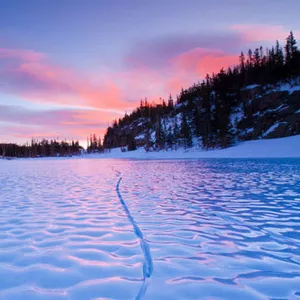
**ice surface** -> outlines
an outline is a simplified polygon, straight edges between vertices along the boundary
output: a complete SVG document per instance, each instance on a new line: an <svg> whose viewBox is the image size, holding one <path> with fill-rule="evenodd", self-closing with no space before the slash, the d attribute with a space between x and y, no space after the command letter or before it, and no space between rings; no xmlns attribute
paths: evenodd
<svg viewBox="0 0 300 300"><path fill-rule="evenodd" d="M145 259L138 237L118 196L116 186L121 175L123 181L118 188L132 218L142 233L143 238L150 248L153 269L143 299L298 299L300 291L300 159L250 159L168 160L153 161L89 159L51 160L0 160L0 299L72 299L136 299L143 283L143 266Z"/></svg>

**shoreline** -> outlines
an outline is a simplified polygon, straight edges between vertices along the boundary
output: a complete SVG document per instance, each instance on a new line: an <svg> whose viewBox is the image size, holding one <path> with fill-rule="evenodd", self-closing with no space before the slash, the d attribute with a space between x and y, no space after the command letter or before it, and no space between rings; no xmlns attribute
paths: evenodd
<svg viewBox="0 0 300 300"><path fill-rule="evenodd" d="M13 160L55 160L60 159L64 160L75 159L125 159L148 160L166 160L201 159L219 159L223 158L230 159L266 159L271 158L275 159L286 158L300 158L300 135L275 139L255 140L242 142L229 148L206 151L197 147L186 149L180 148L176 150L166 150L147 152L142 148L140 148L134 151L122 152L120 148L111 149L111 152L105 153L95 153L69 157L49 157L27 158L16 158L0 159L0 161Z"/></svg>

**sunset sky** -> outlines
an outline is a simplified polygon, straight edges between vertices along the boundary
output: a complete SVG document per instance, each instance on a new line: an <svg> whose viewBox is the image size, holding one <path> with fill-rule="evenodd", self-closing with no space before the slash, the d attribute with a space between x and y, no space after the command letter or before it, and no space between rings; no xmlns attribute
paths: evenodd
<svg viewBox="0 0 300 300"><path fill-rule="evenodd" d="M142 98L147 97L149 101L165 98L171 93L175 96L180 89L200 80L206 73L217 72L220 68L237 63L240 51L255 47L273 45L278 38L282 43L292 29L296 39L300 38L300 1L292 0L239 1L235 0L153 0L149 1L129 0L0 0L0 142L23 142L34 137L77 139L84 141L89 133L104 134L105 130L112 120L121 116L136 106Z"/></svg>

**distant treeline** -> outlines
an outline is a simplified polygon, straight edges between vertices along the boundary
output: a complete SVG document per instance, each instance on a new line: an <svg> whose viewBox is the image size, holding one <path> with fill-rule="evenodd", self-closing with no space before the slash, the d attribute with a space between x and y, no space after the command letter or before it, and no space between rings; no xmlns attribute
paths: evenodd
<svg viewBox="0 0 300 300"><path fill-rule="evenodd" d="M100 152L100 153L104 152L104 148L101 141L101 136L97 137L96 134L91 134L90 137L87 138L87 152L89 153L93 153Z"/></svg>
<svg viewBox="0 0 300 300"><path fill-rule="evenodd" d="M35 158L36 157L54 157L61 156L59 157L77 155L81 153L82 147L80 146L78 141L71 141L73 142L50 140L44 139L40 141L32 139L31 143L27 143L22 145L11 143L0 143L0 157L27 157L25 158L31 157Z"/></svg>
<svg viewBox="0 0 300 300"><path fill-rule="evenodd" d="M300 75L300 53L297 47L297 43L291 31L283 48L278 42L270 49L261 47L248 51L247 54L241 53L239 65L226 69L222 68L219 73L211 75L207 74L204 80L195 84L187 89L183 89L174 102L171 95L168 101L162 100L160 104L152 104L143 99L140 104L131 114L127 114L122 118L114 121L112 126L107 129L103 144L104 148L110 148L126 146L130 149L135 149L135 137L140 133L137 127L142 121L145 135L144 142L146 147L153 146L157 149L169 147L173 148L180 143L189 148L193 145L193 137L200 139L203 148L228 147L233 143L235 138L230 120L230 116L234 108L242 105L241 92L244 87L255 84L262 86L272 85L284 81L290 81ZM173 126L169 127L165 124L168 118L173 119ZM155 129L155 145L150 138L150 133ZM176 122L176 117L180 117L180 122ZM247 114L252 115L250 110Z"/></svg>

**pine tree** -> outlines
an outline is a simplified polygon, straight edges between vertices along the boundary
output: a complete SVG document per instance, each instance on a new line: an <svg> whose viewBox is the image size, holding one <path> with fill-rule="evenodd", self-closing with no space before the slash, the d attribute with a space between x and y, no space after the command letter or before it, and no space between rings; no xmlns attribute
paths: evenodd
<svg viewBox="0 0 300 300"><path fill-rule="evenodd" d="M178 120L175 114L174 121L173 132L173 136L175 148L176 151L177 147L177 142L179 138L180 132L178 124Z"/></svg>
<svg viewBox="0 0 300 300"><path fill-rule="evenodd" d="M253 65L253 53L251 49L249 49L248 52L247 68L248 69L252 67Z"/></svg>
<svg viewBox="0 0 300 300"><path fill-rule="evenodd" d="M168 100L168 107L169 111L172 111L174 107L174 103L171 93Z"/></svg>
<svg viewBox="0 0 300 300"><path fill-rule="evenodd" d="M159 149L161 149L165 148L165 134L162 126L162 122L160 118L157 122L155 137L156 137L156 144Z"/></svg>
<svg viewBox="0 0 300 300"><path fill-rule="evenodd" d="M201 127L202 123L201 122L201 118L199 110L199 108L196 104L192 112L192 115L193 113L192 120L194 131L194 133L196 136L200 136L201 134Z"/></svg>
<svg viewBox="0 0 300 300"><path fill-rule="evenodd" d="M278 40L276 41L275 54L275 64L280 67L283 66L284 62L284 58L283 51L280 45Z"/></svg>
<svg viewBox="0 0 300 300"><path fill-rule="evenodd" d="M127 147L128 151L133 151L137 149L136 142L133 134L129 134L128 138L127 139L128 143Z"/></svg>
<svg viewBox="0 0 300 300"><path fill-rule="evenodd" d="M289 64L291 61L293 57L293 56L297 51L297 47L296 45L297 43L292 32L292 30L286 40L285 51L286 57L285 55L285 60L286 64Z"/></svg>
<svg viewBox="0 0 300 300"><path fill-rule="evenodd" d="M292 59L293 57L297 51L297 41L295 39L292 31L290 31L290 34L288 38L289 40L291 52Z"/></svg>
<svg viewBox="0 0 300 300"><path fill-rule="evenodd" d="M150 133L150 129L148 128L146 129L145 138L145 150L148 151L149 151L151 146L151 142L150 140L151 138Z"/></svg>
<svg viewBox="0 0 300 300"><path fill-rule="evenodd" d="M175 142L172 128L170 125L169 128L167 130L166 139L167 147L169 148L173 148L173 146Z"/></svg>
<svg viewBox="0 0 300 300"><path fill-rule="evenodd" d="M181 132L180 132L183 139L184 145L185 148L189 148L192 147L192 136L190 127L187 121L187 117L185 111L182 115Z"/></svg>
<svg viewBox="0 0 300 300"><path fill-rule="evenodd" d="M240 57L239 55L240 63L240 68L241 72L244 72L245 70L245 57L243 52L242 51Z"/></svg>
<svg viewBox="0 0 300 300"><path fill-rule="evenodd" d="M258 48L256 48L254 52L253 60L254 64L255 67L259 67L260 65L260 53Z"/></svg>

